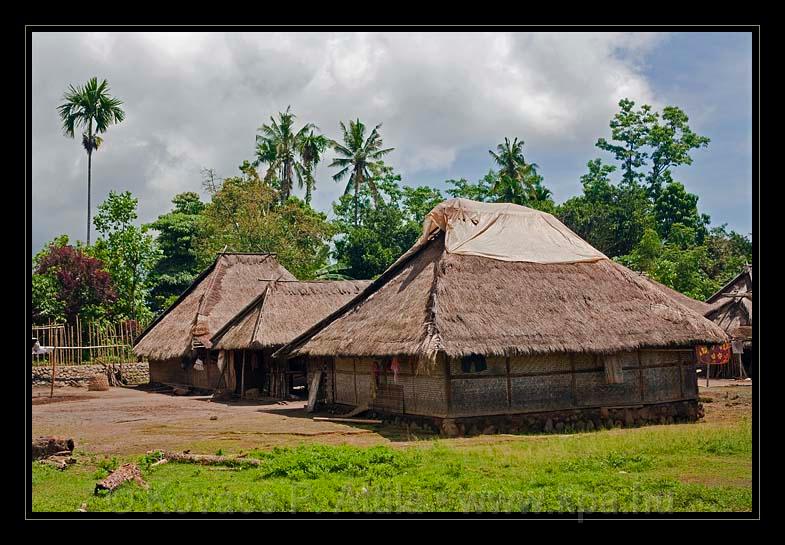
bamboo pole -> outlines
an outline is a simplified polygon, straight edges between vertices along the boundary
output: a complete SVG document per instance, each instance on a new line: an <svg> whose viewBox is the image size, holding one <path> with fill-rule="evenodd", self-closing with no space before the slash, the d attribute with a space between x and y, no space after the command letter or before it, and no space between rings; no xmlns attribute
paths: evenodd
<svg viewBox="0 0 785 545"><path fill-rule="evenodd" d="M53 398L54 385L56 374L56 353L54 349L52 352L53 356L51 359L52 367L50 385L50 398Z"/></svg>

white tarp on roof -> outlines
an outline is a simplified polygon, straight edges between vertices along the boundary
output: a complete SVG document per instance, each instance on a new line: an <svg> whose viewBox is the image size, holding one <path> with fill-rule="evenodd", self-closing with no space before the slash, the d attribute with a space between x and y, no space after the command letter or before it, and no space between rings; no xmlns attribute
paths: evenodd
<svg viewBox="0 0 785 545"><path fill-rule="evenodd" d="M595 261L607 258L550 214L522 206L508 203L485 203L464 199L450 199L436 206L426 217L423 227L423 234L415 247L426 242L431 235L440 230L445 232L445 246L448 253L478 256L505 261L515 261L539 263L566 263Z"/></svg>

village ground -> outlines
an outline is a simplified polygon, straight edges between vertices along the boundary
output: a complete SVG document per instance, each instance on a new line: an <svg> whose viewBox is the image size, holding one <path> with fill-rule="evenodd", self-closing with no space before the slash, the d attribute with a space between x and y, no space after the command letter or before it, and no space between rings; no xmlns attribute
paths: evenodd
<svg viewBox="0 0 785 545"><path fill-rule="evenodd" d="M32 510L37 511L316 511L746 511L752 510L752 390L750 383L711 380L711 387L699 386L706 417L697 423L608 430L574 434L492 435L447 439L403 426L352 425L313 421L301 402L252 401L214 402L207 396L175 396L145 387L115 388L100 393L81 388L57 388L51 401L46 387L32 389L32 435L60 435L74 438L77 463L64 471L33 462ZM150 467L149 450L187 450L193 453L241 455L262 459L260 468L246 469L170 464ZM118 464L129 461L140 463L149 489L130 483L108 496L93 496L95 482Z"/></svg>

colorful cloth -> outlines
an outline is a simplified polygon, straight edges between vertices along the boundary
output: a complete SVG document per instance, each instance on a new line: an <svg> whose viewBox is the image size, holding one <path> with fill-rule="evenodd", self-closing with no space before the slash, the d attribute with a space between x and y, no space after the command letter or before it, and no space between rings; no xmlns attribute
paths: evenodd
<svg viewBox="0 0 785 545"><path fill-rule="evenodd" d="M700 364L725 364L730 361L731 351L731 344L728 342L716 345L699 345L695 348L697 359Z"/></svg>

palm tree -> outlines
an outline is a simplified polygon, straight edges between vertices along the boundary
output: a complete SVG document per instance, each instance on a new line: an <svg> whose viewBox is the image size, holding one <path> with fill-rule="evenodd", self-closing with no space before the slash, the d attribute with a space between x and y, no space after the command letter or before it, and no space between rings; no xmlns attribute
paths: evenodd
<svg viewBox="0 0 785 545"><path fill-rule="evenodd" d="M537 164L526 164L522 149L525 142L516 138L511 142L505 137L504 142L498 145L496 152L488 150L500 169L496 182L492 188L493 192L498 194L504 202L510 202L518 204L522 204L526 202L533 191L532 178L537 176L536 172Z"/></svg>
<svg viewBox="0 0 785 545"><path fill-rule="evenodd" d="M393 148L382 149L383 142L378 130L383 126L378 123L366 140L365 135L365 126L358 118L355 122L350 120L348 130L344 122L340 123L342 133L343 145L337 142L333 142L333 147L338 156L331 162L330 167L341 167L340 171L333 176L334 181L340 181L349 175L349 180L344 194L349 194L352 189L354 190L354 197L355 227L359 222L358 206L359 202L359 192L363 183L367 183L377 205L379 204L379 194L372 176L369 171L369 167L376 163L381 162L382 157L395 149Z"/></svg>
<svg viewBox="0 0 785 545"><path fill-rule="evenodd" d="M315 134L312 128L306 135L304 132L298 141L298 151L303 163L296 165L299 187L305 185L306 189L305 202L310 205L313 190L315 189L315 180L313 176L313 171L322 158L322 155L329 146L333 144L331 140L323 135Z"/></svg>
<svg viewBox="0 0 785 545"><path fill-rule="evenodd" d="M87 246L90 245L91 211L90 203L91 195L91 161L92 153L98 150L104 140L98 135L105 132L110 125L122 122L126 113L121 109L122 101L109 95L109 84L105 78L100 84L94 76L82 87L69 86L69 90L63 95L64 103L58 107L65 135L74 138L76 130L80 127L86 127L82 134L82 144L88 155L87 230Z"/></svg>
<svg viewBox="0 0 785 545"><path fill-rule="evenodd" d="M295 175L296 173L301 184L303 183L302 174L309 170L297 160L303 139L317 127L310 123L303 126L299 131L295 132L294 127L295 114L291 113L289 105L284 113L278 113L278 119L270 118L271 124L265 124L258 128L262 132L257 137L257 157L254 166L264 163L268 163L268 170L264 179L270 182L275 175L278 180L281 202L285 202L291 194Z"/></svg>

